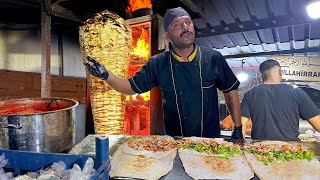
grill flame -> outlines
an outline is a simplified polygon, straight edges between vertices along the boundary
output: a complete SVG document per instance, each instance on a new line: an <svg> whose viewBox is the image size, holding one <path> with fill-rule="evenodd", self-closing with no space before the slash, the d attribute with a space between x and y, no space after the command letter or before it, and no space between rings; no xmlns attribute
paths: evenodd
<svg viewBox="0 0 320 180"><path fill-rule="evenodd" d="M152 4L151 0L128 0L128 4L129 4L126 9L126 13L130 13L139 9L147 8L152 9Z"/></svg>
<svg viewBox="0 0 320 180"><path fill-rule="evenodd" d="M149 34L147 30L145 30L142 26L142 31L140 36L136 44L132 50L131 54L137 55L138 56L144 59L144 60L148 60L150 56L150 51L149 38Z"/></svg>

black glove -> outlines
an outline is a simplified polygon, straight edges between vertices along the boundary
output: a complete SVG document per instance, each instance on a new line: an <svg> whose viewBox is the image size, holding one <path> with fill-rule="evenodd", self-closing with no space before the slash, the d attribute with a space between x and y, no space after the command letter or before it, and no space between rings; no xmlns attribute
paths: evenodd
<svg viewBox="0 0 320 180"><path fill-rule="evenodd" d="M242 129L242 125L238 127L234 127L233 133L232 134L231 139L243 139Z"/></svg>
<svg viewBox="0 0 320 180"><path fill-rule="evenodd" d="M88 69L89 73L96 77L101 78L103 80L107 80L109 76L109 74L105 67L94 59L89 56L87 56L88 61L92 62L93 64L94 65L90 65L90 64L85 62L83 63L86 67Z"/></svg>

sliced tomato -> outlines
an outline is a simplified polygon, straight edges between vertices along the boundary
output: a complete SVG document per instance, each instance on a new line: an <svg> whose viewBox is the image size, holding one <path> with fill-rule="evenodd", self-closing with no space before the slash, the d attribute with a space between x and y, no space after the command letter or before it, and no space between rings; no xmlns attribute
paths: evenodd
<svg viewBox="0 0 320 180"><path fill-rule="evenodd" d="M212 152L215 153L218 151L214 148L211 148Z"/></svg>

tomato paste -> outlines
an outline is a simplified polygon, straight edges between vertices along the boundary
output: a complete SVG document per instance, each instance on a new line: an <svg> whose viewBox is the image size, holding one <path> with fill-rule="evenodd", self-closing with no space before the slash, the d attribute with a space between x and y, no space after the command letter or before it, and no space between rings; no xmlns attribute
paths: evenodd
<svg viewBox="0 0 320 180"><path fill-rule="evenodd" d="M1 108L0 111L0 115L2 116L17 115L21 115L43 113L45 112L58 110L66 108L68 108L64 106L56 103L49 108L45 105L40 104L32 105L24 105L8 106L8 108Z"/></svg>

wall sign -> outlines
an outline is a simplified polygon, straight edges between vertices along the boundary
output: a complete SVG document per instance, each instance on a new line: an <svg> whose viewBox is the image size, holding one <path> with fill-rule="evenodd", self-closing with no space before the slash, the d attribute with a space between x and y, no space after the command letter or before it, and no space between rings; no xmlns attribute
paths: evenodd
<svg viewBox="0 0 320 180"><path fill-rule="evenodd" d="M280 65L281 66L283 79L293 80L312 81L320 81L320 58L311 57L307 57L287 56L271 56L270 58L278 61Z"/></svg>

